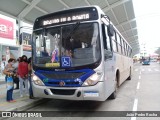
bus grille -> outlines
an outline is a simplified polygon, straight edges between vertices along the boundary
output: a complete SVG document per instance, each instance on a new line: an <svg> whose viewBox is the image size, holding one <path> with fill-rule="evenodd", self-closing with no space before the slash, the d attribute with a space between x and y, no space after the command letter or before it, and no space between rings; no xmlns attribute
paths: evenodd
<svg viewBox="0 0 160 120"><path fill-rule="evenodd" d="M60 95L73 95L75 93L75 89L50 89L53 94Z"/></svg>
<svg viewBox="0 0 160 120"><path fill-rule="evenodd" d="M79 82L65 82L65 86L78 85L79 85ZM53 85L59 86L59 81L57 82L48 82L48 84Z"/></svg>
<svg viewBox="0 0 160 120"><path fill-rule="evenodd" d="M84 72L73 72L75 73L71 72L72 73L68 72L66 73L42 73L43 75L50 79L64 80L67 79L74 79L78 78L86 73Z"/></svg>

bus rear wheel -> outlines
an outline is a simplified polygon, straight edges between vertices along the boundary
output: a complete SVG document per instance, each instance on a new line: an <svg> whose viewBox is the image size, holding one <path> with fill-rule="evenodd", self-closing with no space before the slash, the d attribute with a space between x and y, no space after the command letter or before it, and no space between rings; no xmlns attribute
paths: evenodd
<svg viewBox="0 0 160 120"><path fill-rule="evenodd" d="M128 78L127 79L127 80L131 80L131 67L130 69L130 73Z"/></svg>

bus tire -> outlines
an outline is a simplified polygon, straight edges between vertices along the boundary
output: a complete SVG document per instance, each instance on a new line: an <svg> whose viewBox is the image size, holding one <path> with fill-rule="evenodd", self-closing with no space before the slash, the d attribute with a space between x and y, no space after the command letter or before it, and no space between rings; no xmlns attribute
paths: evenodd
<svg viewBox="0 0 160 120"><path fill-rule="evenodd" d="M127 79L127 80L131 80L131 67L130 70L130 74L128 78Z"/></svg>
<svg viewBox="0 0 160 120"><path fill-rule="evenodd" d="M115 85L115 90L109 97L109 99L115 99L117 95L118 82L117 76L116 75L115 82L116 82Z"/></svg>

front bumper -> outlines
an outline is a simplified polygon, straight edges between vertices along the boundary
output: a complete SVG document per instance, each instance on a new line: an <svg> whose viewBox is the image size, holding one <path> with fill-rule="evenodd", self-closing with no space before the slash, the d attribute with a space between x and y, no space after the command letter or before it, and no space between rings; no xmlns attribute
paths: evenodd
<svg viewBox="0 0 160 120"><path fill-rule="evenodd" d="M39 86L33 83L32 82L33 90L34 97L43 98L50 98L57 99L74 100L87 100L100 101L104 101L106 100L104 87L104 82L98 82L97 84L93 86L81 87L55 87L43 86Z"/></svg>

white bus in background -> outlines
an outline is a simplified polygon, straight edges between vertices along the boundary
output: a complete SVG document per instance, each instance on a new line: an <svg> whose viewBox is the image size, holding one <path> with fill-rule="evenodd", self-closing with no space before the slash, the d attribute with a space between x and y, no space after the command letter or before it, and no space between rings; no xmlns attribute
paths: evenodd
<svg viewBox="0 0 160 120"><path fill-rule="evenodd" d="M98 6L91 6L87 7L76 8L60 11L43 16L36 19L34 24L33 33L32 57L33 59L33 74L32 81L33 91L34 97L49 98L61 99L74 100L84 100L105 101L109 97L113 99L116 97L116 91L119 86L127 79L131 79L132 70L133 64L132 55L131 57L132 49L128 43L113 25L109 18L104 13Z"/></svg>

